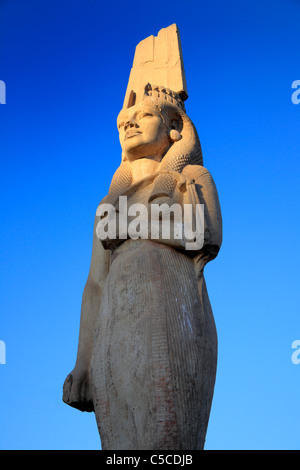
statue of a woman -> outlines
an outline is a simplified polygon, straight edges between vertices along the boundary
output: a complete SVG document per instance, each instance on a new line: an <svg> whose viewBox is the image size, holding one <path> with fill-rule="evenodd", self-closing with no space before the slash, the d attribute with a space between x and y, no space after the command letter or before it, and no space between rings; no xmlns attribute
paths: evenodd
<svg viewBox="0 0 300 470"><path fill-rule="evenodd" d="M179 204L183 211L186 204L191 204L194 209L199 204L204 204L204 242L197 249L187 250L186 240L175 236L172 229L169 239L151 239L150 228L148 237L143 239L119 238L100 240L97 235L97 227L101 219L97 210L95 221L91 267L83 295L78 352L76 365L65 381L63 398L66 403L83 411L95 411L103 450L130 449L182 450L203 449L214 389L217 357L217 338L214 320L206 288L203 272L205 264L215 258L220 248L222 235L221 216L217 192L210 173L203 166L200 143L194 126L186 114L183 102L178 94L165 88L148 84L145 88L143 99L136 105L132 99L129 107L122 110L118 118L119 133L122 150L122 162L114 177L108 194L101 204L112 204L118 212L119 196L127 196L128 207L139 202L150 210L151 204Z"/></svg>

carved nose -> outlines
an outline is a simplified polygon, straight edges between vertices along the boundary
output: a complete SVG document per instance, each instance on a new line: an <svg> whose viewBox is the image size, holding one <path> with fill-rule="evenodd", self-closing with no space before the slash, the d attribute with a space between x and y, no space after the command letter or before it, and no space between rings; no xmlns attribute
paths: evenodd
<svg viewBox="0 0 300 470"><path fill-rule="evenodd" d="M124 126L125 132L128 128L137 127L138 127L136 122L132 120L128 120L125 124Z"/></svg>

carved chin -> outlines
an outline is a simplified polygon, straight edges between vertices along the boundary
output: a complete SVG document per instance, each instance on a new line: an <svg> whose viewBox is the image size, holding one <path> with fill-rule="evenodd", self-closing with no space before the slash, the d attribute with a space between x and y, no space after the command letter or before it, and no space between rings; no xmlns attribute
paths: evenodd
<svg viewBox="0 0 300 470"><path fill-rule="evenodd" d="M124 142L124 149L125 153L128 153L134 155L138 154L138 153L144 149L146 149L147 146L145 146L139 136L133 136L129 138Z"/></svg>

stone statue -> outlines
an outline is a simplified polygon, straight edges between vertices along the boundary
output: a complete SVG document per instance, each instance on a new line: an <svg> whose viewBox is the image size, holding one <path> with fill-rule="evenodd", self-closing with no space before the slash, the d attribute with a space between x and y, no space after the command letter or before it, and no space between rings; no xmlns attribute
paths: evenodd
<svg viewBox="0 0 300 470"><path fill-rule="evenodd" d="M201 147L195 127L185 112L186 89L179 35L176 24L160 31L156 38L152 36L141 42L137 47L123 107L117 121L122 151L122 161L113 178L108 194L98 207L95 220L91 266L83 295L78 350L76 364L64 383L63 401L79 410L95 412L103 450L188 450L203 449L214 390L217 359L217 334L203 274L204 266L216 256L221 246L222 226L218 195L210 173L203 166ZM131 237L120 221L116 224L116 235L103 237L103 222L108 223L107 207L112 207L114 215L121 213L121 201L126 201L128 212L127 224L135 221L133 208L142 207L138 226L148 227L147 235ZM185 212L185 207L192 207L192 222L197 224L197 207L204 207L202 242L187 246L187 241L196 241L178 229L186 226L171 214L173 206ZM170 229L168 237L163 237L161 229L153 236L151 211L154 204L165 208L169 216Z"/></svg>

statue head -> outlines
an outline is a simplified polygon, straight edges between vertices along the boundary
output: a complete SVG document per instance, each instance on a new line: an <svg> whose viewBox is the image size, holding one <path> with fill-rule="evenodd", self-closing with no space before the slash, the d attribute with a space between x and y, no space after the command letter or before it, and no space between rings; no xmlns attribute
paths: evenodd
<svg viewBox="0 0 300 470"><path fill-rule="evenodd" d="M169 127L159 111L151 100L144 100L139 104L122 110L119 115L117 122L120 142L122 149L123 161L131 161L145 157L153 159L157 161L161 161L162 157L170 146Z"/></svg>
<svg viewBox="0 0 300 470"><path fill-rule="evenodd" d="M191 120L186 114L183 101L178 94L164 87L146 84L143 97L137 104L135 100L135 92L131 93L127 107L123 108L118 117L117 122L122 150L122 162L114 177L108 194L107 201L115 201L119 195L129 187L132 181L131 162L140 158L152 158L160 163L159 172L174 171L181 173L185 166L193 164L202 165L202 155L200 143L197 132Z"/></svg>
<svg viewBox="0 0 300 470"><path fill-rule="evenodd" d="M166 162L178 155L183 153L187 154L196 153L198 158L201 153L200 142L195 128L185 112L184 103L180 96L176 93L164 87L147 84L145 88L143 99L137 104L135 102L135 94L132 92L129 100L128 107L122 109L118 117L117 122L122 150L122 161L131 161L140 158L152 158L159 162L166 157ZM202 164L202 157L196 163Z"/></svg>
<svg viewBox="0 0 300 470"><path fill-rule="evenodd" d="M121 110L117 120L120 142L122 149L122 161L130 161L145 157L153 159L160 162L173 143L181 139L182 120L178 112L178 106L183 107L180 97L175 93L161 87L155 87L155 90L164 90L155 94L159 96L153 96L153 90L149 83L145 88L145 93L141 102L136 104L132 93L131 99L127 108ZM161 94L162 99L159 99Z"/></svg>

